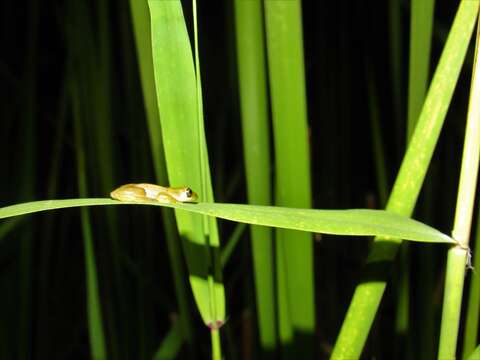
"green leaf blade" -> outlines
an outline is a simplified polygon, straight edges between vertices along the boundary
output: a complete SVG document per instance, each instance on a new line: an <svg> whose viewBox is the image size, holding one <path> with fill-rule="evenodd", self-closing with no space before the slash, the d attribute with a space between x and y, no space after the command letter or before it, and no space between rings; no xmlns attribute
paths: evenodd
<svg viewBox="0 0 480 360"><path fill-rule="evenodd" d="M303 209L269 206L264 206L237 204L213 203L183 204L164 204L156 202L125 202L104 198L87 198L83 199L46 200L13 205L0 208L0 219L42 211L73 207L107 205L149 205L169 207L188 212L211 216L228 220L251 224L326 234L356 236L381 236L396 239L400 238L417 242L448 243L452 244L456 243L451 237L421 222L384 210L361 209L333 210Z"/></svg>
<svg viewBox="0 0 480 360"><path fill-rule="evenodd" d="M155 83L169 183L175 186L189 186L202 192L203 200L213 201L213 195L209 171L205 137L202 125L198 119L201 100L198 92L191 46L180 1L150 1L148 3L150 9L152 50ZM175 212L178 227L186 260L190 273L190 281L196 303L205 324L210 325L225 321L225 296L218 265L219 261L214 252L212 257L208 247L219 247L217 224L214 219L207 223L201 217L191 213Z"/></svg>

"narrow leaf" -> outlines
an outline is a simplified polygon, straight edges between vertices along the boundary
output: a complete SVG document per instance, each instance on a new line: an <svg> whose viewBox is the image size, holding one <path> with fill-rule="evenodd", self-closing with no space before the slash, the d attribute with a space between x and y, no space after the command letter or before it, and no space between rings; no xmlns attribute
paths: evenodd
<svg viewBox="0 0 480 360"><path fill-rule="evenodd" d="M83 199L48 200L18 204L0 208L0 219L41 211L73 207L103 205L152 205L169 207L190 212L244 223L320 233L340 235L363 236L382 236L422 242L455 243L452 238L429 226L418 221L384 210L360 209L334 210L303 209L280 207L217 203L179 204L163 204L156 202L133 203L101 198L87 198Z"/></svg>

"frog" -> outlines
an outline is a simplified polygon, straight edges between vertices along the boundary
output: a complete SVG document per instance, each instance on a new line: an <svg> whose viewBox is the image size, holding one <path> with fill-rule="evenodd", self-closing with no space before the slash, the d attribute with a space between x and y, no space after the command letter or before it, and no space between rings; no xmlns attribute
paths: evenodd
<svg viewBox="0 0 480 360"><path fill-rule="evenodd" d="M121 201L130 202L142 202L155 201L166 204L181 203L196 203L198 200L198 195L189 187L166 187L158 185L146 183L142 183L134 184L132 183L123 185L117 188L110 193L111 198Z"/></svg>

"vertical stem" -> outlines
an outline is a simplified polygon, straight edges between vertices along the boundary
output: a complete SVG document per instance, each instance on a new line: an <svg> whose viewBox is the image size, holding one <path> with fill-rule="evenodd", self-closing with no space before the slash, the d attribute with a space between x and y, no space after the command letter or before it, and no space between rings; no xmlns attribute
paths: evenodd
<svg viewBox="0 0 480 360"><path fill-rule="evenodd" d="M455 359L459 325L460 321L460 313L464 281L466 259L467 257L467 250L455 245L448 251L447 266L447 271L444 294L442 316L440 339L438 359Z"/></svg>
<svg viewBox="0 0 480 360"><path fill-rule="evenodd" d="M215 360L221 360L221 349L220 338L219 329L212 329L211 331L211 335L212 355L212 359Z"/></svg>
<svg viewBox="0 0 480 360"><path fill-rule="evenodd" d="M447 269L439 348L439 359L446 359L455 358L460 318L465 268L469 250L469 239L476 189L480 152L480 67L478 61L480 49L480 30L477 23L477 30L476 47L469 106L459 185L454 225L452 233L454 239L458 241L458 245L451 248L448 254ZM477 14L479 8L477 3Z"/></svg>
<svg viewBox="0 0 480 360"><path fill-rule="evenodd" d="M466 313L466 320L463 349L463 358L465 358L473 352L477 344L477 340L480 308L480 280L479 276L470 276L470 287L467 312ZM475 269L480 269L480 213L477 205L477 213L479 214L477 218L477 225L474 248L476 249L473 257L474 261L473 265Z"/></svg>

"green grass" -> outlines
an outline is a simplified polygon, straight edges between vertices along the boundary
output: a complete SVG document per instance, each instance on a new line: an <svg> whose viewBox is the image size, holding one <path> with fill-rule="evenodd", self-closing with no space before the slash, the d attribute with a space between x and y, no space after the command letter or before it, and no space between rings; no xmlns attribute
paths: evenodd
<svg viewBox="0 0 480 360"><path fill-rule="evenodd" d="M386 208L390 211L408 216L412 213L437 141L453 92L473 29L476 18L477 2L463 1L461 3L438 65L414 132L410 141ZM372 282L370 270L364 270L368 276L357 287L333 352L332 358L356 358L360 356L375 316L386 286L386 264L391 263L394 259L401 241L393 241L380 238L376 238L373 247L370 252L367 265L374 271L376 281ZM378 263L384 264L378 269Z"/></svg>
<svg viewBox="0 0 480 360"><path fill-rule="evenodd" d="M5 1L0 12L3 51L0 60L1 169L0 188L0 358L186 359L367 358L391 359L477 358L480 303L478 277L464 266L471 249L475 268L480 267L478 217L475 210L478 164L478 38L472 41L480 0L464 0L458 3L391 0L384 4L334 2L237 0L229 2L138 0L54 3L28 0L19 5ZM189 186L201 196L196 204L125 203L107 198L110 191L123 184L145 182L168 186Z"/></svg>

